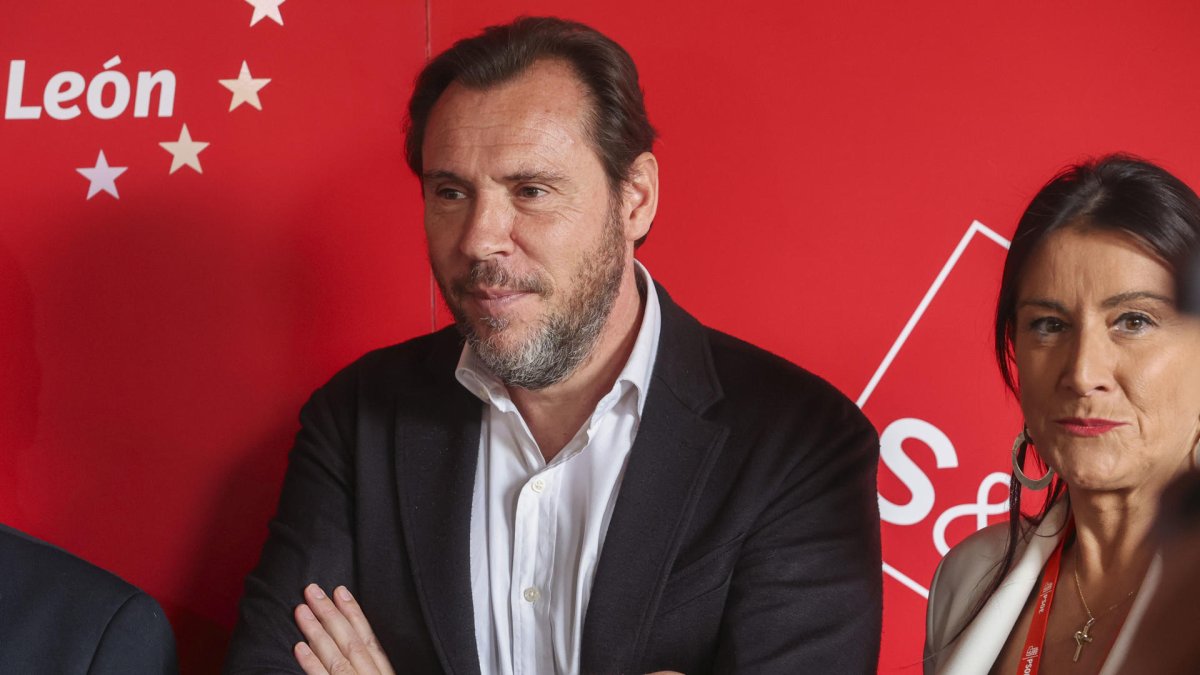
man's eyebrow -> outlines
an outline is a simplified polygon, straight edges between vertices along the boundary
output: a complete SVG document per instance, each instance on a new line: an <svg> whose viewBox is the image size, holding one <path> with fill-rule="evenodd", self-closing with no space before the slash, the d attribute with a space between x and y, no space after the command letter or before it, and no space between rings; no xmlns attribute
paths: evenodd
<svg viewBox="0 0 1200 675"><path fill-rule="evenodd" d="M430 170L422 173L422 181L437 180L448 180L456 182L466 182L463 178L450 171L444 170Z"/></svg>
<svg viewBox="0 0 1200 675"><path fill-rule="evenodd" d="M1127 302L1138 300L1153 300L1172 306L1176 303L1173 298L1167 297L1160 294L1148 291L1132 291L1109 297L1103 301L1102 306L1106 308L1112 308Z"/></svg>
<svg viewBox="0 0 1200 675"><path fill-rule="evenodd" d="M544 170L531 170L519 170L504 177L504 182L539 182L551 184L564 183L570 180L566 174ZM467 183L467 180L451 171L445 170L431 170L422 173L422 181L439 180L446 180L461 183Z"/></svg>
<svg viewBox="0 0 1200 675"><path fill-rule="evenodd" d="M505 176L505 182L537 182L550 184L554 184L568 182L569 178L564 174L546 170L521 170Z"/></svg>

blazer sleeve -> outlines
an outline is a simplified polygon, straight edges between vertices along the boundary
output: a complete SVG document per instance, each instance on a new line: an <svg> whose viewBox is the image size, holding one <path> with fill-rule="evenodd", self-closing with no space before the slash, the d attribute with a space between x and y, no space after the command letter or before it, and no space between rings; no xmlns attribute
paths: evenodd
<svg viewBox="0 0 1200 675"><path fill-rule="evenodd" d="M327 592L341 583L353 588L354 560L353 412L354 378L345 371L313 395L300 412L301 427L291 452L277 511L269 526L269 533L258 564L245 581L238 617L224 668L224 673L303 673L292 653L293 646L304 638L293 621L293 610L303 602L303 589L310 583L319 583Z"/></svg>
<svg viewBox="0 0 1200 675"><path fill-rule="evenodd" d="M112 574L57 547L0 524L0 614L0 670L6 673L90 673L98 675L133 673L162 674L178 672L173 631L160 606L150 596Z"/></svg>
<svg viewBox="0 0 1200 675"><path fill-rule="evenodd" d="M89 675L122 675L130 673L171 675L179 672L177 663L173 633L162 609L154 599L142 592L137 592L129 597L116 611L105 628L88 671Z"/></svg>
<svg viewBox="0 0 1200 675"><path fill-rule="evenodd" d="M783 432L790 440L787 456L797 458L777 486L775 495L748 535L735 568L723 617L715 671L725 673L873 673L877 671L882 619L882 578L879 515L876 488L879 437L856 406L837 393L797 424L804 431Z"/></svg>

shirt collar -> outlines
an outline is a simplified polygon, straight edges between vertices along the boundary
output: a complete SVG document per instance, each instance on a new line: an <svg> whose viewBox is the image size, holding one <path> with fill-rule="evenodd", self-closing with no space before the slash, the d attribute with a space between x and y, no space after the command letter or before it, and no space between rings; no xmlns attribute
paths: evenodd
<svg viewBox="0 0 1200 675"><path fill-rule="evenodd" d="M637 394L637 410L640 418L649 388L657 353L661 327L660 306L653 280L643 264L634 259L635 272L645 287L643 316L633 348L611 391L599 403L592 419L604 413L613 406L625 387L632 387ZM503 412L514 411L515 407L503 383L489 371L479 359L470 345L465 344L454 373L460 384L479 399Z"/></svg>

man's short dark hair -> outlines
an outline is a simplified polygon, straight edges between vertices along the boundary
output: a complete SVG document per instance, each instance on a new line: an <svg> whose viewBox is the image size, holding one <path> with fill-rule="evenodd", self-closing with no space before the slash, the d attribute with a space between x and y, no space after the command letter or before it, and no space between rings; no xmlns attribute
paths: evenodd
<svg viewBox="0 0 1200 675"><path fill-rule="evenodd" d="M508 24L487 27L479 35L461 40L429 62L419 75L409 104L406 144L406 162L419 178L423 172L422 148L429 115L437 100L451 83L456 82L470 89L487 89L515 78L539 60L560 59L570 64L592 99L592 107L585 119L585 127L605 171L612 193L616 195L627 180L632 163L640 154L651 150L657 134L648 120L635 64L629 54L618 44L592 28L581 23L550 17L521 17Z"/></svg>

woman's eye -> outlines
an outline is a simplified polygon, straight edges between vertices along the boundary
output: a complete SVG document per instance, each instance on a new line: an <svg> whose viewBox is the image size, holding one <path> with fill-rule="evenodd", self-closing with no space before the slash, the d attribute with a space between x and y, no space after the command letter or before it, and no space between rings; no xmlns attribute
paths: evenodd
<svg viewBox="0 0 1200 675"><path fill-rule="evenodd" d="M1132 333L1141 333L1155 325L1153 321L1144 314L1136 313L1126 313L1117 318L1116 327L1123 332Z"/></svg>
<svg viewBox="0 0 1200 675"><path fill-rule="evenodd" d="M1041 335L1048 335L1062 332L1066 326L1065 322L1055 317L1041 317L1031 321L1030 328Z"/></svg>

